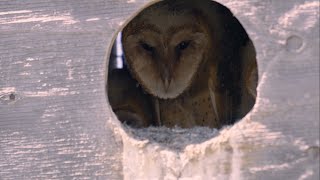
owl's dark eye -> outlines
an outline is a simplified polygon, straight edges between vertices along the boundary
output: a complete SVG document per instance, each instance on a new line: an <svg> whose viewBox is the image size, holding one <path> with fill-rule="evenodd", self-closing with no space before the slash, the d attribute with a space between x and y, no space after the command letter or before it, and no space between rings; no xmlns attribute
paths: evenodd
<svg viewBox="0 0 320 180"><path fill-rule="evenodd" d="M140 44L143 49L149 52L153 52L154 51L154 47L153 47L146 43L142 42Z"/></svg>
<svg viewBox="0 0 320 180"><path fill-rule="evenodd" d="M187 48L190 44L190 41L183 41L179 43L176 47L178 50L183 50Z"/></svg>

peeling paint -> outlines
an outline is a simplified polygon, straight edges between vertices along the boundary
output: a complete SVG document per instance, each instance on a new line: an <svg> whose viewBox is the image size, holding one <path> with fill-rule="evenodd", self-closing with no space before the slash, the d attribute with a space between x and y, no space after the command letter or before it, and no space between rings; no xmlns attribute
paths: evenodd
<svg viewBox="0 0 320 180"><path fill-rule="evenodd" d="M289 168L290 167L289 163L285 163L281 164L275 164L269 165L258 167L249 168L251 169L249 170L253 173L256 173L262 171L271 171L269 170L277 171Z"/></svg>
<svg viewBox="0 0 320 180"><path fill-rule="evenodd" d="M133 0L127 0L127 3L135 3L137 1Z"/></svg>
<svg viewBox="0 0 320 180"><path fill-rule="evenodd" d="M25 63L24 67L30 67L33 66L29 63Z"/></svg>
<svg viewBox="0 0 320 180"><path fill-rule="evenodd" d="M74 67L73 69L71 62L72 64L72 60L67 60L66 65L68 67L67 72L68 70L68 77L65 79L69 80L73 80L74 78L73 79Z"/></svg>
<svg viewBox="0 0 320 180"><path fill-rule="evenodd" d="M74 19L73 18L70 13L52 14L42 14L32 13L32 10L31 12L27 12L31 14L22 15L11 17L0 17L0 24L13 24L28 23L32 23L37 22L44 23L57 21L61 21L63 25L64 24L67 25L74 24L78 22ZM15 14L17 13L12 13Z"/></svg>
<svg viewBox="0 0 320 180"><path fill-rule="evenodd" d="M309 177L311 176L315 173L311 170L306 170L305 173L300 176L298 180L303 180L311 178Z"/></svg>
<svg viewBox="0 0 320 180"><path fill-rule="evenodd" d="M74 91L69 91L69 89L67 88L53 88L46 91L34 91L36 92L30 91L26 91L22 92L23 95L27 97L39 97L56 96L64 96L78 94L78 92Z"/></svg>
<svg viewBox="0 0 320 180"><path fill-rule="evenodd" d="M85 20L88 22L91 21L97 21L101 19L99 18L90 18Z"/></svg>
<svg viewBox="0 0 320 180"><path fill-rule="evenodd" d="M0 16L6 15L19 14L27 13L31 13L34 11L28 10L21 10L17 11L12 11L0 12Z"/></svg>
<svg viewBox="0 0 320 180"><path fill-rule="evenodd" d="M303 30L307 30L315 26L316 24L319 20L319 10L320 2L318 1L310 1L312 2L307 2L303 4L294 6L294 8L293 8L278 19L278 23L283 27L286 28L292 27L290 26L295 25L295 29L296 28Z"/></svg>
<svg viewBox="0 0 320 180"><path fill-rule="evenodd" d="M16 91L16 88L14 87L3 87L5 88L0 88L0 95L3 94L14 92Z"/></svg>
<svg viewBox="0 0 320 180"><path fill-rule="evenodd" d="M318 1L312 1L310 2L304 2L306 3L300 5L296 5L277 19L277 23L272 26L269 30L270 33L279 35L282 37L287 38L288 34L287 31L291 31L291 30L295 29L295 31L299 31L303 32L308 31L313 28L319 26L319 14L320 2ZM282 38L277 41L281 44L285 44L285 42Z"/></svg>

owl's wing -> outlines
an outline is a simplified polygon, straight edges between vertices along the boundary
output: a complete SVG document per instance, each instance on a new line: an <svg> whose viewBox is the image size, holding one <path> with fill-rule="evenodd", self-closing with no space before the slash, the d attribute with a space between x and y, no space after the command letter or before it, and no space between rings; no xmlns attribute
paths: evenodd
<svg viewBox="0 0 320 180"><path fill-rule="evenodd" d="M216 116L219 123L221 118L220 119L217 103L217 96L214 90L215 88L215 83L216 81L214 77L212 76L210 76L208 82L208 86L211 102L213 109L214 114L215 112L215 118Z"/></svg>
<svg viewBox="0 0 320 180"><path fill-rule="evenodd" d="M140 114L133 112L130 111L125 109L123 111L122 109L118 110L114 109L114 112L119 120L123 123L132 127L136 128L140 128L148 126L150 124L146 124L146 120Z"/></svg>
<svg viewBox="0 0 320 180"><path fill-rule="evenodd" d="M152 97L152 99L154 107L155 116L156 120L154 121L158 124L155 125L160 126L162 125L161 120L160 112L159 99L156 97Z"/></svg>
<svg viewBox="0 0 320 180"><path fill-rule="evenodd" d="M215 115L216 119L217 117L218 122L220 122L220 120L217 104L216 95L213 89L214 85L213 87L212 80L209 80L209 92L211 100L211 104L212 104Z"/></svg>
<svg viewBox="0 0 320 180"><path fill-rule="evenodd" d="M134 80L126 69L115 69L110 71L108 75L107 89L109 102L114 112L117 116L120 121L129 125L137 128L146 127L154 124L153 119L154 113L152 107L152 100L150 96L146 94L144 94L141 88L136 86L136 81Z"/></svg>
<svg viewBox="0 0 320 180"><path fill-rule="evenodd" d="M244 69L243 68L244 76L244 80L246 89L250 95L254 98L256 98L257 94L256 87L257 87L258 77L258 72L256 58L256 54L255 49L251 40L241 49L241 57L243 61L243 65Z"/></svg>
<svg viewBox="0 0 320 180"><path fill-rule="evenodd" d="M218 125L219 126L226 124L230 124L232 119L233 112L232 111L232 96L228 95L229 94L225 91L221 92L216 90L219 88L218 79L216 73L216 69L214 65L213 64L210 70L210 72L208 80L208 88L211 100L212 107L215 114Z"/></svg>
<svg viewBox="0 0 320 180"><path fill-rule="evenodd" d="M257 94L257 90L256 90L258 78L258 72L257 68L253 68L255 69L251 70L249 76L247 80L246 85L247 88L249 93L255 98L256 98Z"/></svg>

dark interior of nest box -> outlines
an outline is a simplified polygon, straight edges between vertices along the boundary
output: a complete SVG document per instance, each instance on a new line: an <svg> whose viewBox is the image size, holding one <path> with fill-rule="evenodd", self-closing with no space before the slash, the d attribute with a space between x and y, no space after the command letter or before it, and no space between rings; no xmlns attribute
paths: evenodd
<svg viewBox="0 0 320 180"><path fill-rule="evenodd" d="M117 34L110 54L107 87L108 98L113 111L121 122L135 128L154 126L189 128L198 126L202 127L217 128L234 123L242 118L251 110L255 103L258 74L255 49L246 31L237 19L228 8L218 3L207 0L199 1L192 1L172 0L170 1L162 1L149 6L144 9L123 27L122 31Z"/></svg>

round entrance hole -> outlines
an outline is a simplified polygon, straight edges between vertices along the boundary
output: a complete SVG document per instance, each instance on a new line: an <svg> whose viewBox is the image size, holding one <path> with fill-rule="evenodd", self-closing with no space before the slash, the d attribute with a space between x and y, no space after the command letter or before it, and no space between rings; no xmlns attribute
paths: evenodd
<svg viewBox="0 0 320 180"><path fill-rule="evenodd" d="M218 3L207 0L199 1L185 0L162 1L149 6L142 11L126 24L115 40L110 57L107 88L110 105L121 122L135 128L158 127L175 128L173 127L184 128L205 127L218 129L224 126L233 124L242 118L251 110L255 103L258 74L255 49L247 33L240 23L226 7Z"/></svg>

